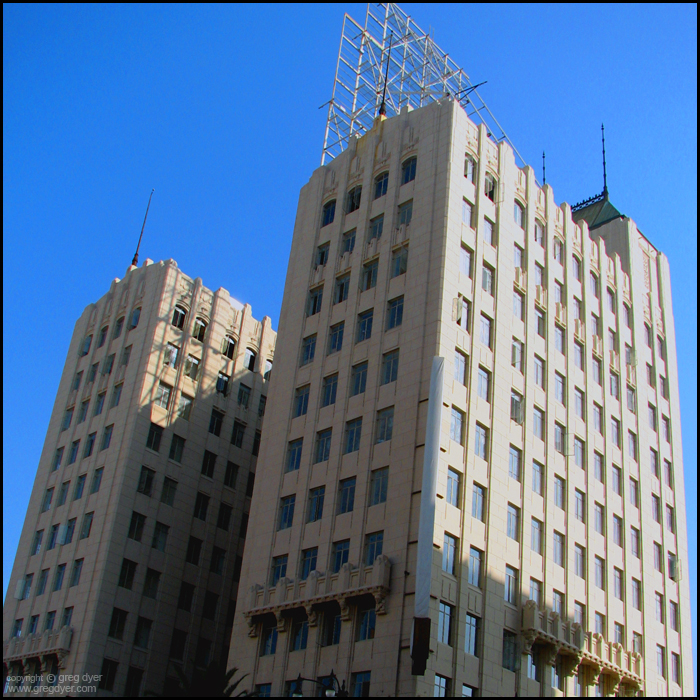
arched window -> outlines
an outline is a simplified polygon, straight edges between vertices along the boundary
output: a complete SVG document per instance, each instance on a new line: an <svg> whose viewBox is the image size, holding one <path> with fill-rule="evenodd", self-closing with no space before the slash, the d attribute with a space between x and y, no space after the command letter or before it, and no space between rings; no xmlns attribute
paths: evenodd
<svg viewBox="0 0 700 700"><path fill-rule="evenodd" d="M120 317L116 322L113 338L116 339L120 337L123 328L124 322L124 317Z"/></svg>
<svg viewBox="0 0 700 700"><path fill-rule="evenodd" d="M534 235L535 241L544 248L546 246L545 233L545 229L544 225L541 221L537 220L535 222Z"/></svg>
<svg viewBox="0 0 700 700"><path fill-rule="evenodd" d="M85 356L89 353L91 345L92 339L92 335L88 335L84 340L80 353L80 357Z"/></svg>
<svg viewBox="0 0 700 700"><path fill-rule="evenodd" d="M406 160L402 165L402 171L401 184L403 185L415 180L417 159L415 156Z"/></svg>
<svg viewBox="0 0 700 700"><path fill-rule="evenodd" d="M132 313L130 325L129 330L135 329L138 325L140 319L141 309L140 307L133 309Z"/></svg>
<svg viewBox="0 0 700 700"><path fill-rule="evenodd" d="M514 203L514 219L516 224L521 228L525 229L525 213L523 205L516 201Z"/></svg>
<svg viewBox="0 0 700 700"><path fill-rule="evenodd" d="M207 323L203 319L198 317L195 321L193 337L203 343L206 332L207 327Z"/></svg>
<svg viewBox="0 0 700 700"><path fill-rule="evenodd" d="M333 201L328 202L323 206L322 215L322 221L321 226L323 227L333 222L334 220L336 200L331 200Z"/></svg>
<svg viewBox="0 0 700 700"><path fill-rule="evenodd" d="M383 196L387 193L389 175L388 171L383 173L382 173L375 178L374 200Z"/></svg>
<svg viewBox="0 0 700 700"><path fill-rule="evenodd" d="M226 336L223 341L222 354L229 359L234 359L235 355L236 343L235 339L230 336Z"/></svg>
<svg viewBox="0 0 700 700"><path fill-rule="evenodd" d="M476 163L474 159L471 155L465 153L464 177L469 181L473 183L475 181L476 167Z"/></svg>
<svg viewBox="0 0 700 700"><path fill-rule="evenodd" d="M244 363L244 365L247 369L251 371L255 371L255 365L257 357L256 352L249 348L246 348Z"/></svg>
<svg viewBox="0 0 700 700"><path fill-rule="evenodd" d="M348 191L346 199L346 213L350 213L355 211L359 209L361 200L362 187L363 186L359 185Z"/></svg>
<svg viewBox="0 0 700 700"><path fill-rule="evenodd" d="M265 362L264 379L266 381L270 379L273 364L271 360L267 359Z"/></svg>
<svg viewBox="0 0 700 700"><path fill-rule="evenodd" d="M179 305L176 305L173 315L172 321L172 325L177 328L181 330L184 328L185 321L187 314L187 310L183 307Z"/></svg>
<svg viewBox="0 0 700 700"><path fill-rule="evenodd" d="M108 326L104 326L100 331L100 333L98 339L98 348L102 347L105 343L108 331Z"/></svg>
<svg viewBox="0 0 700 700"><path fill-rule="evenodd" d="M496 180L492 174L488 173L485 175L484 188L484 192L487 198L491 200L491 201L495 201L496 195L496 188L497 184Z"/></svg>

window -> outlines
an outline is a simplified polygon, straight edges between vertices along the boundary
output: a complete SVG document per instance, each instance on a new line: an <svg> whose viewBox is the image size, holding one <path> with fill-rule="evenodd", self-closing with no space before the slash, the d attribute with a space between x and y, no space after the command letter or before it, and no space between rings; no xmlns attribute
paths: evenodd
<svg viewBox="0 0 700 700"><path fill-rule="evenodd" d="M533 492L541 496L543 492L543 486L544 466L538 462L533 460L533 473L532 488Z"/></svg>
<svg viewBox="0 0 700 700"><path fill-rule="evenodd" d="M312 316L320 312L322 303L323 289L323 285L309 291L309 295L307 303L307 316Z"/></svg>
<svg viewBox="0 0 700 700"><path fill-rule="evenodd" d="M465 644L465 653L478 657L479 655L481 619L468 613L466 615Z"/></svg>
<svg viewBox="0 0 700 700"><path fill-rule="evenodd" d="M517 226L523 229L525 228L525 214L524 207L519 202L515 201L514 204L514 220Z"/></svg>
<svg viewBox="0 0 700 700"><path fill-rule="evenodd" d="M514 540L519 541L520 523L520 509L509 503L507 510L507 536Z"/></svg>
<svg viewBox="0 0 700 700"><path fill-rule="evenodd" d="M235 419L232 432L231 442L235 447L242 448L245 431L247 425Z"/></svg>
<svg viewBox="0 0 700 700"><path fill-rule="evenodd" d="M468 583L478 588L481 588L481 574L483 558L483 552L471 546L470 551L470 556L468 572Z"/></svg>
<svg viewBox="0 0 700 700"><path fill-rule="evenodd" d="M348 563L349 549L349 540L344 540L333 544L331 563L332 564L331 569L332 573L338 573L344 564Z"/></svg>
<svg viewBox="0 0 700 700"><path fill-rule="evenodd" d="M171 445L169 453L169 458L175 462L180 463L183 455L185 443L185 439L178 435L174 434L172 438Z"/></svg>
<svg viewBox="0 0 700 700"><path fill-rule="evenodd" d="M485 507L486 489L480 485L474 482L473 486L472 501L472 517L483 522L485 515Z"/></svg>
<svg viewBox="0 0 700 700"><path fill-rule="evenodd" d="M361 201L361 197L362 189L361 184L349 190L346 196L346 213L351 213L359 209Z"/></svg>
<svg viewBox="0 0 700 700"><path fill-rule="evenodd" d="M482 459L486 460L488 452L488 438L489 436L487 428L477 423L475 427L475 454Z"/></svg>
<svg viewBox="0 0 700 700"><path fill-rule="evenodd" d="M473 183L475 182L476 168L476 163L473 157L468 154L465 154L464 176L468 181Z"/></svg>
<svg viewBox="0 0 700 700"><path fill-rule="evenodd" d="M452 642L452 621L454 616L453 611L453 606L440 601L439 606L438 629L438 642L451 646Z"/></svg>
<svg viewBox="0 0 700 700"><path fill-rule="evenodd" d="M272 563L271 578L271 586L276 586L279 580L286 577L287 565L288 558L287 555L273 557Z"/></svg>
<svg viewBox="0 0 700 700"><path fill-rule="evenodd" d="M574 392L575 404L575 412L578 417L585 420L586 406L585 396L584 392L577 388L576 388Z"/></svg>
<svg viewBox="0 0 700 700"><path fill-rule="evenodd" d="M516 668L517 654L517 634L508 630L503 630L503 641L502 664L503 668L515 672Z"/></svg>
<svg viewBox="0 0 700 700"><path fill-rule="evenodd" d="M590 329L591 335L595 336L599 336L600 322L599 317L595 314L591 314L590 321Z"/></svg>
<svg viewBox="0 0 700 700"><path fill-rule="evenodd" d="M524 320L524 312L525 308L524 297L519 291L514 290L513 295L513 313L516 318L520 320Z"/></svg>
<svg viewBox="0 0 700 700"><path fill-rule="evenodd" d="M377 446L381 442L385 442L390 441L394 426L394 406L389 407L377 412L377 425L376 425L374 442ZM355 449L359 449L359 434L357 437L357 445ZM356 451L348 449L348 453Z"/></svg>
<svg viewBox="0 0 700 700"><path fill-rule="evenodd" d="M394 278L406 273L407 269L408 251L408 246L402 246L402 247L392 251L391 265L390 270L390 278Z"/></svg>
<svg viewBox="0 0 700 700"><path fill-rule="evenodd" d="M365 540L365 555L364 562L366 566L372 566L377 558L382 554L383 544L383 532L379 532L366 535Z"/></svg>
<svg viewBox="0 0 700 700"><path fill-rule="evenodd" d="M321 228L333 222L334 219L336 200L332 200L324 205L322 211L322 217Z"/></svg>
<svg viewBox="0 0 700 700"><path fill-rule="evenodd" d="M679 654L672 652L672 680L676 685L681 685L682 681L681 666L681 658Z"/></svg>
<svg viewBox="0 0 700 700"><path fill-rule="evenodd" d="M586 503L585 494L581 491L579 489L575 489L575 515L576 519L584 523L586 519Z"/></svg>
<svg viewBox="0 0 700 700"><path fill-rule="evenodd" d="M599 298L599 291L598 278L595 273L591 272L590 275L590 289L591 293L595 298Z"/></svg>
<svg viewBox="0 0 700 700"><path fill-rule="evenodd" d="M369 506L380 504L386 502L387 497L388 479L388 467L384 468L371 471L370 490L370 499Z"/></svg>
<svg viewBox="0 0 700 700"><path fill-rule="evenodd" d="M376 176L374 182L374 199L380 198L386 194L388 185L389 175L388 171Z"/></svg>
<svg viewBox="0 0 700 700"><path fill-rule="evenodd" d="M585 443L578 438L574 438L574 451L575 465L582 469L585 469Z"/></svg>
<svg viewBox="0 0 700 700"><path fill-rule="evenodd" d="M368 366L367 362L364 362L352 367L351 376L351 396L354 396L358 394L364 393L366 385L367 370Z"/></svg>
<svg viewBox="0 0 700 700"><path fill-rule="evenodd" d="M173 506L177 487L177 482L165 476L161 493L161 503L166 504L164 505Z"/></svg>
<svg viewBox="0 0 700 700"><path fill-rule="evenodd" d="M574 342L574 358L575 366L581 370L585 370L584 351L583 347L579 342ZM600 362L594 359L592 363L593 380L598 384L601 385L601 367Z"/></svg>
<svg viewBox="0 0 700 700"><path fill-rule="evenodd" d="M127 611L114 607L107 636L115 639L122 640L126 619L128 614Z"/></svg>
<svg viewBox="0 0 700 700"><path fill-rule="evenodd" d="M658 676L664 679L666 678L666 663L665 648L662 646L657 644L657 672Z"/></svg>
<svg viewBox="0 0 700 700"><path fill-rule="evenodd" d="M309 492L309 505L307 522L314 522L322 518L325 493L325 486L321 486L313 489Z"/></svg>
<svg viewBox="0 0 700 700"><path fill-rule="evenodd" d="M604 590L605 588L605 562L600 556L595 556L595 583L597 587Z"/></svg>
<svg viewBox="0 0 700 700"><path fill-rule="evenodd" d="M662 416L662 432L665 442L670 443L670 432L671 428L670 424L670 420L667 416Z"/></svg>
<svg viewBox="0 0 700 700"><path fill-rule="evenodd" d="M281 498L278 525L278 530L284 530L292 527L296 496L294 495Z"/></svg>
<svg viewBox="0 0 700 700"><path fill-rule="evenodd" d="M398 210L397 220L399 226L404 225L407 227L411 224L412 216L413 201L409 199L409 201L399 205Z"/></svg>
<svg viewBox="0 0 700 700"><path fill-rule="evenodd" d="M401 296L388 302L387 313L387 330L390 330L399 326L402 325L404 298Z"/></svg>
<svg viewBox="0 0 700 700"><path fill-rule="evenodd" d="M153 535L151 547L159 551L165 552L168 534L170 527L160 522L156 522ZM198 517L196 513L194 517Z"/></svg>
<svg viewBox="0 0 700 700"><path fill-rule="evenodd" d="M471 203L464 199L462 203L462 223L472 228L473 228L473 207Z"/></svg>
<svg viewBox="0 0 700 700"><path fill-rule="evenodd" d="M194 511L194 517L200 519L204 521L206 520L207 513L210 497L200 492L198 492L196 499Z"/></svg>
<svg viewBox="0 0 700 700"><path fill-rule="evenodd" d="M75 529L77 518L73 518L68 521L62 539L59 534L59 543L64 545L72 543L73 536Z"/></svg>
<svg viewBox="0 0 700 700"><path fill-rule="evenodd" d="M354 505L354 499L356 482L356 478L352 476L352 478L341 480L339 486L338 504L337 513L338 515L350 512L352 512Z"/></svg>
<svg viewBox="0 0 700 700"><path fill-rule="evenodd" d="M518 593L518 570L510 566L506 566L505 579L505 601L513 605L517 605Z"/></svg>
<svg viewBox="0 0 700 700"><path fill-rule="evenodd" d="M611 371L610 376L610 395L616 399L619 399L619 375Z"/></svg>
<svg viewBox="0 0 700 700"><path fill-rule="evenodd" d="M555 373L555 399L560 403L566 405L566 381L564 377L559 373Z"/></svg>
<svg viewBox="0 0 700 700"><path fill-rule="evenodd" d="M617 599L623 600L624 586L624 575L622 571L618 568L614 568L614 594Z"/></svg>
<svg viewBox="0 0 700 700"><path fill-rule="evenodd" d="M348 298L350 279L350 275L346 274L336 279L335 283L333 299L333 303L336 304L343 302Z"/></svg>
<svg viewBox="0 0 700 700"><path fill-rule="evenodd" d="M480 331L480 340L482 344L489 348L493 347L492 346L492 327L493 323L491 319L486 316L482 314L481 316Z"/></svg>
<svg viewBox="0 0 700 700"><path fill-rule="evenodd" d="M460 272L468 278L472 278L472 251L462 245L460 251Z"/></svg>
<svg viewBox="0 0 700 700"><path fill-rule="evenodd" d="M341 240L340 251L341 256L347 253L350 254L353 252L356 238L356 229L352 229L352 230L344 233Z"/></svg>
<svg viewBox="0 0 700 700"><path fill-rule="evenodd" d="M48 579L49 569L45 569L41 571L37 584L36 595L37 597L44 594L46 585Z"/></svg>
<svg viewBox="0 0 700 700"><path fill-rule="evenodd" d="M367 340L371 337L373 317L373 309L371 309L358 315L357 333L356 342L360 342Z"/></svg>
<svg viewBox="0 0 700 700"><path fill-rule="evenodd" d="M494 296L495 292L495 270L484 262L482 269L482 288L488 295Z"/></svg>
<svg viewBox="0 0 700 700"><path fill-rule="evenodd" d="M68 430L70 426L73 417L74 409L70 408L71 409L66 410L61 428L62 431Z"/></svg>
<svg viewBox="0 0 700 700"><path fill-rule="evenodd" d="M84 559L79 559L74 561L72 568L71 573L69 580L69 587L73 587L79 585L80 578L82 570ZM93 515L89 514L91 516ZM91 517L90 520L91 523Z"/></svg>
<svg viewBox="0 0 700 700"><path fill-rule="evenodd" d="M485 196L493 202L496 196L497 183L495 178L491 173L486 173L484 181L484 192Z"/></svg>
<svg viewBox="0 0 700 700"><path fill-rule="evenodd" d="M523 421L523 400L522 396L514 391L511 392L510 414L511 420L521 425Z"/></svg>
<svg viewBox="0 0 700 700"><path fill-rule="evenodd" d="M541 338L546 338L546 316L545 312L538 308L535 309L536 323L537 333Z"/></svg>
<svg viewBox="0 0 700 700"><path fill-rule="evenodd" d="M316 333L303 339L300 366L303 366L313 361L315 353L316 339Z"/></svg>
<svg viewBox="0 0 700 700"><path fill-rule="evenodd" d="M559 282L555 280L554 285L554 297L555 303L561 304L565 304L565 297L564 286ZM574 313L576 313L576 306L574 303ZM580 316L576 317L574 318L580 318ZM575 302L578 300L574 300Z"/></svg>
<svg viewBox="0 0 700 700"><path fill-rule="evenodd" d="M186 553L186 562L198 566L200 559L201 552L203 541L197 537L190 536Z"/></svg>
<svg viewBox="0 0 700 700"><path fill-rule="evenodd" d="M452 696L452 680L437 673L435 675L435 684L433 690L433 697L440 698L446 698Z"/></svg>
<svg viewBox="0 0 700 700"><path fill-rule="evenodd" d="M455 575L456 567L457 539L448 533L444 533L443 549L442 566L442 570L452 575Z"/></svg>
<svg viewBox="0 0 700 700"><path fill-rule="evenodd" d="M88 385L92 384L95 380L97 374L98 366L99 368L99 363L94 363L91 367L89 372L88 377L86 384Z"/></svg>
<svg viewBox="0 0 700 700"><path fill-rule="evenodd" d="M629 493L630 503L637 508L639 507L639 486L637 480L630 478L630 495Z"/></svg>
<svg viewBox="0 0 700 700"><path fill-rule="evenodd" d="M264 381L269 381L271 377L271 373L273 364L271 360L270 359L266 359L265 361L263 377Z"/></svg>
<svg viewBox="0 0 700 700"><path fill-rule="evenodd" d="M465 417L463 412L453 406L451 410L450 438L462 445L464 444L464 427Z"/></svg>
<svg viewBox="0 0 700 700"><path fill-rule="evenodd" d="M566 483L564 479L558 476L554 476L554 485L555 505L562 509L566 509Z"/></svg>
<svg viewBox="0 0 700 700"><path fill-rule="evenodd" d="M362 423L362 417L346 422L345 435L344 455L345 454L351 453L359 450L360 446ZM393 410L392 412L392 423L393 421Z"/></svg>
<svg viewBox="0 0 700 700"><path fill-rule="evenodd" d="M578 257L574 256L572 258L572 269L573 275L576 280L581 281L582 277L582 265L581 261Z"/></svg>
<svg viewBox="0 0 700 700"><path fill-rule="evenodd" d="M139 616L137 621L137 625L134 640L134 646L141 648L148 648L149 641L152 625L152 620Z"/></svg>
<svg viewBox="0 0 700 700"><path fill-rule="evenodd" d="M553 553L554 563L562 567L565 567L565 536L561 533L555 531L553 537Z"/></svg>
<svg viewBox="0 0 700 700"><path fill-rule="evenodd" d="M586 579L586 561L585 548L577 544L574 551L575 557L574 556L575 564L575 575L581 578Z"/></svg>
<svg viewBox="0 0 700 700"><path fill-rule="evenodd" d="M544 411L534 406L533 415L533 432L534 436L542 440L546 439L545 438L545 416Z"/></svg>
<svg viewBox="0 0 700 700"><path fill-rule="evenodd" d="M417 159L415 156L410 158L403 162L402 166L401 179L401 185L403 185L414 180L416 175L416 169Z"/></svg>
<svg viewBox="0 0 700 700"><path fill-rule="evenodd" d="M294 441L291 441L288 445L285 472L297 471L300 468L301 456L303 444L303 437Z"/></svg>
<svg viewBox="0 0 700 700"><path fill-rule="evenodd" d="M243 384L240 384L238 393L237 400L238 405L245 409L248 409L250 401L251 392L251 388Z"/></svg>
<svg viewBox="0 0 700 700"><path fill-rule="evenodd" d="M309 406L309 391L312 385L308 384L305 386L299 387L294 394L294 407L292 413L292 417L295 418L306 415L306 412Z"/></svg>
<svg viewBox="0 0 700 700"><path fill-rule="evenodd" d="M490 402L490 393L491 373L487 370L480 366L478 371L477 392L478 396L488 402Z"/></svg>
<svg viewBox="0 0 700 700"><path fill-rule="evenodd" d="M360 288L361 292L367 291L375 287L377 281L378 261L376 259L367 263L363 267Z"/></svg>

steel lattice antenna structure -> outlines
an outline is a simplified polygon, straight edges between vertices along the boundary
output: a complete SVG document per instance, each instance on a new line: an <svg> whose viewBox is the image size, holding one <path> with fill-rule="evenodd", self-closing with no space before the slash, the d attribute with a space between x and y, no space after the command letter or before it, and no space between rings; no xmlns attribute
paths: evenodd
<svg viewBox="0 0 700 700"><path fill-rule="evenodd" d="M419 107L448 96L458 100L471 120L486 125L490 135L496 142L504 140L510 145L522 165L526 163L476 90L482 83L473 85L468 76L396 3L368 4L364 27L345 13L332 97L329 104L321 165L325 164L345 150L352 135L361 135L371 128L378 113L385 92L386 116L394 116L406 105Z"/></svg>

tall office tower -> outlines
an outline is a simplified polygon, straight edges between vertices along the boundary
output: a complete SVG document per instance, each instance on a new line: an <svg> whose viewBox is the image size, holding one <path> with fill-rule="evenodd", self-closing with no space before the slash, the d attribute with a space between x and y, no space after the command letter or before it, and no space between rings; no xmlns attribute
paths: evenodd
<svg viewBox="0 0 700 700"><path fill-rule="evenodd" d="M320 167L301 190L279 328L279 349L251 513L229 661L247 674L260 695L316 694L321 683L357 696L491 696L536 695L693 694L689 588L679 565L687 555L677 367L667 259L602 195L576 210L555 204L552 187L538 185L531 167L517 168L512 148L472 122L457 101L446 97L374 124L325 166Z"/></svg>
<svg viewBox="0 0 700 700"><path fill-rule="evenodd" d="M86 309L76 323L37 472L4 608L3 659L7 693L56 684L42 694L81 695L74 687L99 686L98 695L133 695L171 690L177 682L176 663L191 677L193 670L227 655L261 426L275 340L269 317L259 322L223 288L213 292L181 272L173 260L129 268L123 280L114 280L107 294ZM70 675L74 680L60 680L50 674ZM23 688L13 678L27 676Z"/></svg>

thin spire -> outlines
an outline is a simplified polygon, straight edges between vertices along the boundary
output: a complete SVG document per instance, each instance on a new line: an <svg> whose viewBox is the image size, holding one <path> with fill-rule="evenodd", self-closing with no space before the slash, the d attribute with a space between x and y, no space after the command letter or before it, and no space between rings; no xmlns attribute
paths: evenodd
<svg viewBox="0 0 700 700"><path fill-rule="evenodd" d="M543 151L542 158L543 179L543 185L546 185L546 178L545 157L545 151Z"/></svg>
<svg viewBox="0 0 700 700"><path fill-rule="evenodd" d="M383 89L382 100L379 111L379 116L386 116L386 109L385 100L388 78L389 64L390 60L391 48L393 41L393 30L390 34L390 39L388 55L386 68L385 75L385 80Z"/></svg>
<svg viewBox="0 0 700 700"><path fill-rule="evenodd" d="M601 124L602 140L603 167L604 186L603 190L603 194L607 196L608 191L607 186L606 166L605 143L604 128L604 124Z"/></svg>
<svg viewBox="0 0 700 700"><path fill-rule="evenodd" d="M135 266L138 265L138 256L140 245L142 238L148 213L150 206L152 195L154 191L154 187L149 197L149 200L146 211L143 224L136 251L132 260L131 266Z"/></svg>

